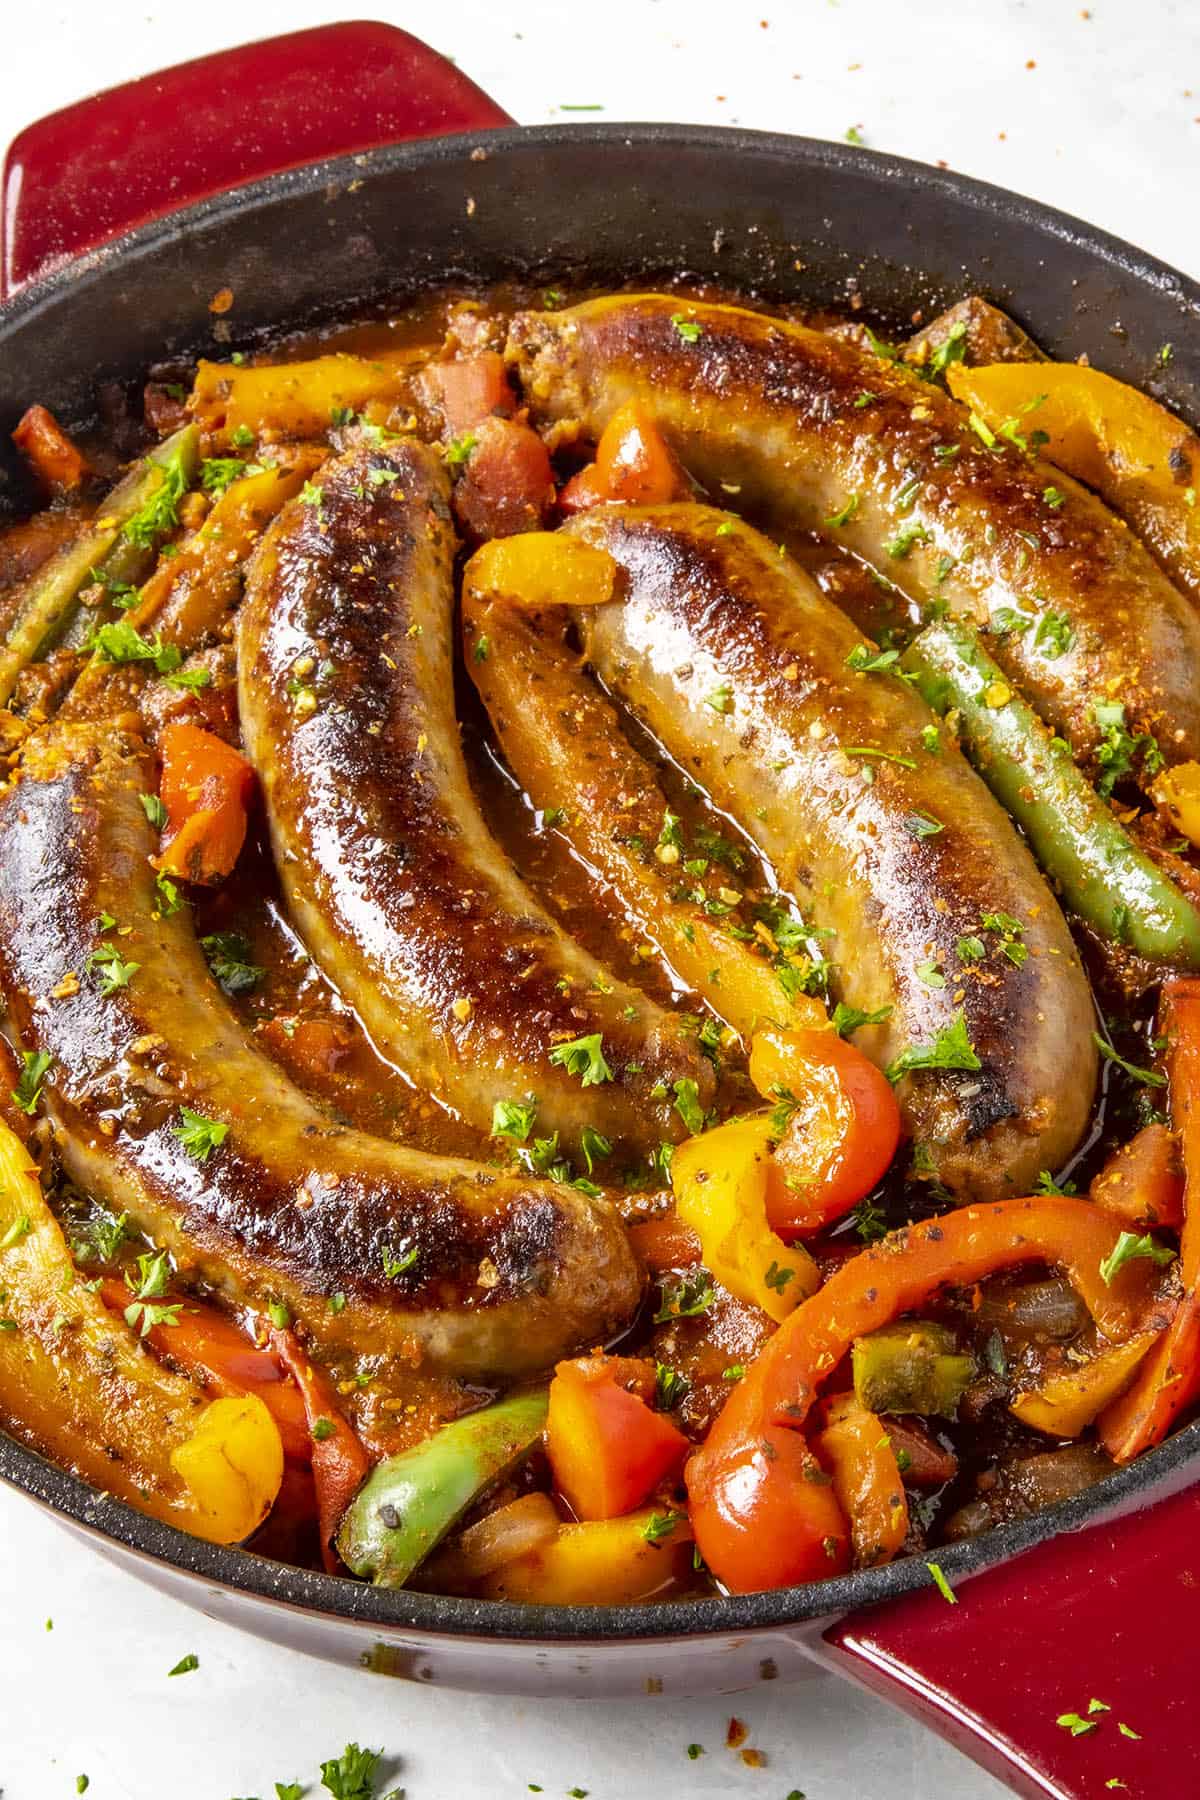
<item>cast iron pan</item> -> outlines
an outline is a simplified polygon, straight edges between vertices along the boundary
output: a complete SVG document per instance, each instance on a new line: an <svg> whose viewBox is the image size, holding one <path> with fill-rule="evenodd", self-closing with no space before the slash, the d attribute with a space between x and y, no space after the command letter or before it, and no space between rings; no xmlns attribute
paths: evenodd
<svg viewBox="0 0 1200 1800"><path fill-rule="evenodd" d="M436 281L539 275L620 282L688 272L776 300L840 301L857 292L867 307L897 321L981 289L1011 309L1053 356L1088 355L1200 423L1200 287L1123 243L1032 203L955 175L840 145L741 131L646 125L519 129L462 74L414 39L383 25L356 23L300 33L193 63L83 102L28 129L10 150L4 185L0 390L4 501L20 505L20 476L7 436L25 404L38 399L77 422L92 413L101 381L130 381L164 354L252 345L258 333L348 316ZM379 1591L197 1542L105 1498L1 1435L0 1473L145 1578L264 1636L395 1674L499 1691L578 1693L720 1691L790 1672L815 1657L917 1712L1025 1796L1094 1797L1114 1775L1140 1796L1192 1793L1200 1771L1188 1670L1200 1612L1200 1422L1106 1483L1047 1513L937 1554L960 1599L949 1606L919 1559L786 1592L640 1608L534 1609ZM1097 1697L1110 1708L1095 1731L1075 1739L1054 1722ZM225 287L235 296L227 314L212 315L208 301ZM1165 341L1175 350L1166 370L1155 355Z"/></svg>

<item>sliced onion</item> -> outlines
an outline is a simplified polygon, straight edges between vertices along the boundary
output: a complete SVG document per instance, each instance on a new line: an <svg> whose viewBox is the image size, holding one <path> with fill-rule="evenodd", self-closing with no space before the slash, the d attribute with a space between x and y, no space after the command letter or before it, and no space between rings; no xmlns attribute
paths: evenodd
<svg viewBox="0 0 1200 1800"><path fill-rule="evenodd" d="M1086 1326L1089 1316L1083 1303L1066 1279L1050 1278L1040 1281L983 1289L976 1321L983 1329L996 1328L1002 1333L1064 1341Z"/></svg>
<svg viewBox="0 0 1200 1800"><path fill-rule="evenodd" d="M438 1559L438 1578L449 1585L481 1579L513 1561L538 1549L555 1537L561 1521L550 1497L543 1493L530 1493L490 1513L463 1531Z"/></svg>

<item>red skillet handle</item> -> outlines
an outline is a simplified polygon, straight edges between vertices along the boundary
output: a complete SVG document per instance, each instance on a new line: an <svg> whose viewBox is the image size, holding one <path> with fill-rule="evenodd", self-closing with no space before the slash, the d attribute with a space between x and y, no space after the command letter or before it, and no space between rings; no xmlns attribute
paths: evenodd
<svg viewBox="0 0 1200 1800"><path fill-rule="evenodd" d="M355 21L292 33L198 59L85 99L28 126L9 148L3 179L4 210L0 226L0 299L65 260L167 211L299 164L408 139L512 124L512 119L449 61L411 35L381 22Z"/></svg>
<svg viewBox="0 0 1200 1800"><path fill-rule="evenodd" d="M822 1660L914 1714L1028 1800L1145 1800L1200 1792L1200 1744L1194 1694L1200 1626L1200 1488L1191 1487L1138 1512L1048 1542L963 1584L953 1607L934 1588L845 1619L828 1632L818 1650ZM1069 1712L1095 1723L1095 1729L1076 1737L1055 1722ZM1088 1714L1092 1699L1112 1709ZM1121 1721L1140 1738L1124 1736Z"/></svg>

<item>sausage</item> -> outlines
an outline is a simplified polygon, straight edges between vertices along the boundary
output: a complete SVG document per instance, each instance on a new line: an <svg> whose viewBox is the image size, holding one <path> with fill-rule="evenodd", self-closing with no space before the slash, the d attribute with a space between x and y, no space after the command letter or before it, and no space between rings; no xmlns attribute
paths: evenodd
<svg viewBox="0 0 1200 1800"><path fill-rule="evenodd" d="M622 733L617 712L564 639L563 618L523 610L519 595L493 594L475 580L476 557L464 570L462 607L465 660L507 762L536 807L555 810L557 828L612 898L617 911L632 918L680 980L746 1039L760 1024L813 1025L824 1018L824 1009L805 994L821 992L821 960L804 947L784 953L763 920L745 876L746 851L725 837L695 836L671 810L652 764Z"/></svg>
<svg viewBox="0 0 1200 1800"><path fill-rule="evenodd" d="M646 508L598 507L564 528L609 551L625 574L627 598L579 615L586 650L601 680L624 699L682 766L747 832L827 941L835 992L852 1007L891 1014L858 1034L859 1046L882 1066L931 1045L960 1017L979 1067L911 1072L897 1088L907 1126L957 1196L977 1199L1022 1193L1039 1168L1056 1169L1076 1145L1088 1117L1096 1076L1090 993L1062 915L1010 821L910 688L888 672L857 672L846 659L866 660L858 632L802 571L750 526L708 506L680 504Z"/></svg>
<svg viewBox="0 0 1200 1800"><path fill-rule="evenodd" d="M29 741L18 776L0 798L0 976L9 1022L25 1048L54 1058L44 1089L62 1161L72 1181L132 1218L181 1264L260 1308L282 1299L323 1345L411 1358L447 1375L489 1378L524 1374L624 1326L639 1303L641 1283L622 1225L609 1207L576 1190L427 1154L343 1127L309 1101L246 1036L206 967L185 908L164 917L149 858L156 845L137 796L153 788L153 766L141 742L112 722L51 727ZM223 1140L198 1157L181 1141L182 1107L228 1128ZM104 995L104 947L115 949L130 978Z"/></svg>
<svg viewBox="0 0 1200 1800"><path fill-rule="evenodd" d="M712 1073L679 1021L603 968L565 934L524 885L487 829L471 793L454 706L452 555L447 476L435 452L414 439L376 449L360 445L324 467L310 498L286 507L255 554L239 624L239 692L245 747L261 778L278 868L291 914L309 949L390 1060L485 1132L497 1101L536 1096L538 1127L576 1144L585 1125L632 1149L647 1150L683 1130L671 1100L676 1080L693 1079L703 1100L711 1093ZM582 1085L581 1075L549 1061L559 1044L597 1035L610 1077Z"/></svg>
<svg viewBox="0 0 1200 1800"><path fill-rule="evenodd" d="M904 367L828 334L734 307L686 303L666 295L598 299L565 312L515 315L506 352L537 422L596 437L619 406L635 398L649 410L688 468L712 493L737 495L737 504L777 528L821 528L870 562L918 606L937 601L998 629L993 651L1030 701L1089 764L1106 736L1095 703L1120 701L1130 736L1152 735L1168 762L1200 756L1200 620L1132 533L1094 495L1001 437L987 445L963 407ZM1033 421L1016 420L1012 432L1027 445ZM1156 755L1144 760L1143 776L1154 775Z"/></svg>

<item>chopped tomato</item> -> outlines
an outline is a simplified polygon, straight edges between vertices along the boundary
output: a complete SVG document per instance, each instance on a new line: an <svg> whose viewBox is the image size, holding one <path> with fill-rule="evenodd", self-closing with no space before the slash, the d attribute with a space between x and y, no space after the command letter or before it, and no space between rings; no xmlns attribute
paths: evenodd
<svg viewBox="0 0 1200 1800"><path fill-rule="evenodd" d="M65 493L80 487L92 471L87 460L50 411L43 406L35 405L27 410L12 433L12 440L28 461L44 487L52 493Z"/></svg>
<svg viewBox="0 0 1200 1800"><path fill-rule="evenodd" d="M559 504L565 512L576 512L604 502L654 504L688 497L690 490L687 478L647 409L635 400L618 409L604 430L597 446L596 461L567 481L559 496Z"/></svg>
<svg viewBox="0 0 1200 1800"><path fill-rule="evenodd" d="M1183 1219L1184 1180L1176 1136L1160 1122L1147 1125L1109 1158L1089 1188L1092 1200L1131 1223L1143 1227L1160 1226L1178 1229Z"/></svg>
<svg viewBox="0 0 1200 1800"><path fill-rule="evenodd" d="M527 425L496 417L487 417L473 432L474 443L469 449L463 472L454 489L454 508L461 525L477 539L503 537L540 528L554 503L555 491L549 455L540 437Z"/></svg>
<svg viewBox="0 0 1200 1800"><path fill-rule="evenodd" d="M664 1478L679 1466L689 1447L687 1439L664 1417L620 1381L622 1360L596 1357L559 1363L550 1387L547 1427L547 1449L556 1485L580 1520L600 1520L618 1516L637 1508Z"/></svg>
<svg viewBox="0 0 1200 1800"><path fill-rule="evenodd" d="M750 1075L756 1089L765 1096L783 1097L794 1103L772 1161L767 1198L767 1218L776 1232L795 1235L816 1231L839 1218L876 1185L892 1161L900 1137L900 1114L890 1082L862 1053L831 1030L768 1030L757 1033L751 1046Z"/></svg>
<svg viewBox="0 0 1200 1800"><path fill-rule="evenodd" d="M238 1397L253 1393L263 1400L278 1426L287 1459L306 1465L310 1460L311 1446L303 1398L297 1386L288 1379L275 1353L257 1346L233 1320L214 1307L183 1297L173 1323L152 1324L142 1335L154 1352L198 1379L216 1397ZM101 1293L108 1306L124 1314L134 1300L127 1285L110 1278L103 1283Z"/></svg>
<svg viewBox="0 0 1200 1800"><path fill-rule="evenodd" d="M247 827L247 811L255 780L250 764L234 749L212 733L185 722L167 724L158 740L163 763L160 796L168 813L163 846L153 865L165 874L194 883L212 884L230 874L244 843Z"/></svg>
<svg viewBox="0 0 1200 1800"><path fill-rule="evenodd" d="M329 1376L313 1364L292 1331L276 1327L270 1333L273 1348L299 1388L306 1414L317 1503L322 1553L326 1568L333 1573L341 1566L332 1542L347 1506L371 1469L371 1459L343 1413Z"/></svg>
<svg viewBox="0 0 1200 1800"><path fill-rule="evenodd" d="M441 409L446 431L452 437L459 437L491 415L511 414L514 406L514 396L506 375L502 356L498 352L489 350L458 360L431 364L424 373L428 391Z"/></svg>
<svg viewBox="0 0 1200 1800"><path fill-rule="evenodd" d="M310 1076L319 1078L333 1074L351 1053L354 1041L352 1029L348 1022L335 1017L316 1017L292 1021L289 1027L283 1018L275 1017L262 1026L262 1035L292 1068Z"/></svg>

